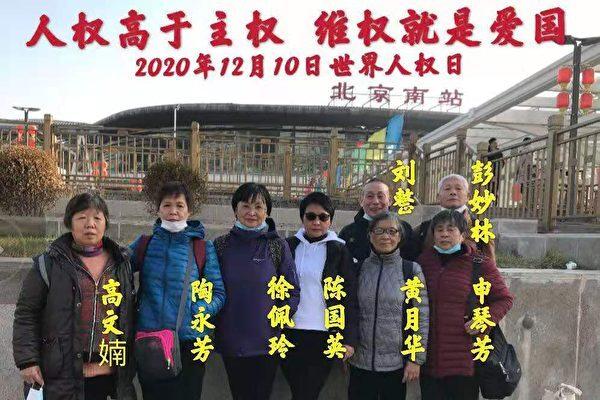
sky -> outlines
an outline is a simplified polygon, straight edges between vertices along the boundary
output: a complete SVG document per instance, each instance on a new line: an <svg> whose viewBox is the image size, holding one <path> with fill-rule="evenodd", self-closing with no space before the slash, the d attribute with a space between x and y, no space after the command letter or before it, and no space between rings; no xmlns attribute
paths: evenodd
<svg viewBox="0 0 600 400"><path fill-rule="evenodd" d="M495 96L570 52L572 47L548 42L537 44L535 40L535 14L559 6L565 11L566 33L577 37L600 36L597 19L600 14L600 0L524 0L520 2L497 0L380 0L376 1L340 0L265 1L261 0L169 1L150 0L134 1L1 0L0 24L3 32L0 44L0 118L22 118L22 113L11 106L31 106L41 108L40 112L31 114L29 118L40 118L48 112L57 120L93 122L117 112L138 107L180 103L217 103L303 105L328 105L334 86L341 82L354 87L355 107L366 103L370 86L392 87L392 109L401 106L405 97L404 89L427 89L425 109L436 107L441 91L462 92L462 108L452 110L464 112ZM348 18L348 43L331 48L326 44L318 44L314 23L322 11L329 12L342 9ZM437 16L432 28L439 35L439 43L410 45L402 42L405 31L400 21L408 16L409 8L419 13L426 11ZM496 36L490 29L498 11L513 6L523 24L515 29L514 37L525 44L521 47L491 45ZM190 59L190 69L184 76L162 76L164 68L158 76L136 77L138 58L155 59ZM120 22L133 9L146 16L140 27L151 33L146 49L120 47L119 35L127 31ZM454 26L454 12L463 7L471 8L470 21L474 26L472 38L482 42L481 47L469 48L462 44L446 45L449 36L446 31ZM93 43L81 50L73 39L72 26L77 24L79 12L85 12L89 21L99 18L104 21L99 34L110 43L107 47ZM256 49L246 37L254 9L260 11L262 19L277 18L275 34L284 40L283 44L263 43ZM385 15L389 20L385 30L395 43L374 42L368 48L358 36L358 23L363 20L364 9L369 9L375 19ZM182 46L176 50L168 44L173 34L161 32L160 28L171 23L166 14L182 10L193 27L182 31ZM50 18L49 28L66 46L53 48L43 36L32 48L25 46L35 32L42 13ZM233 46L211 47L211 25L217 21L215 11L226 12L227 32ZM359 74L362 54L373 51L378 53L378 65L384 69L372 78ZM329 66L334 58L348 54L355 62L350 77L336 77ZM276 57L298 57L300 65L295 75L273 74ZM436 59L434 66L440 74L420 77L414 70L420 52ZM199 53L210 54L216 70L206 79L193 73ZM232 64L224 77L219 74L223 59L243 58L242 76L232 76ZM304 68L305 58L316 54L321 56L321 76L306 76ZM265 56L265 78L250 77L251 56L258 54ZM462 53L462 74L449 76L446 65L447 56ZM413 75L385 74L395 54L400 54L402 64Z"/></svg>

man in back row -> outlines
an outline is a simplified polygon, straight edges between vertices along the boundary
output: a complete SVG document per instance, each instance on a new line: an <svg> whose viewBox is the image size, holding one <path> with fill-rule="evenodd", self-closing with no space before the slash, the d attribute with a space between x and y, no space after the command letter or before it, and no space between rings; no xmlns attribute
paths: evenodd
<svg viewBox="0 0 600 400"><path fill-rule="evenodd" d="M339 237L346 241L347 246L356 262L361 262L370 255L370 246L368 236L368 223L376 215L383 212L388 212L391 205L388 186L381 180L376 178L369 181L364 187L359 201L361 209L354 218L354 222L341 229ZM470 230L476 217L468 208L467 204L469 195L469 184L466 178L457 174L451 174L442 178L439 182L437 200L442 208L455 210L463 213L467 221ZM407 222L403 221L402 241L400 247L400 253L402 257L414 261L426 247L432 246L433 242L432 234L429 228L431 220L425 220L414 231ZM480 251L491 259L495 260L495 245L493 239L487 244L480 242L476 243L468 236L466 242L477 247Z"/></svg>

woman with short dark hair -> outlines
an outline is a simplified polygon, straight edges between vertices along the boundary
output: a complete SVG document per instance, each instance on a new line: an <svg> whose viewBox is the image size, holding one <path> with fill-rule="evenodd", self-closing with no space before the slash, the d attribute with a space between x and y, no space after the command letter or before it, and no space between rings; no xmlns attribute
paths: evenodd
<svg viewBox="0 0 600 400"><path fill-rule="evenodd" d="M225 301L225 293L218 260L212 241L204 241L205 233L204 227L200 221L189 219L195 208L187 188L182 182L166 182L159 190L155 199L158 217L154 226L152 236L140 236L130 247L133 253L132 260L136 270L140 272L140 297L137 324L138 335L149 332L156 332L164 330L178 331L182 369L178 375L172 378L160 380L154 379L145 370L139 354L138 374L143 393L144 400L160 399L181 400L200 400L201 396L205 365L202 359L195 359L196 341L205 339L212 331L209 325L204 326L194 325L193 321L198 319L197 315L209 316L207 320L211 325ZM184 287L187 275L189 283L205 281L206 285L212 286L212 295L203 297L193 295L193 284ZM183 295L184 303L181 325L177 326L178 312ZM191 271L185 271L191 266Z"/></svg>
<svg viewBox="0 0 600 400"><path fill-rule="evenodd" d="M348 392L349 400L379 399L386 400L396 399L404 400L406 396L406 382L418 380L422 365L425 363L428 331L428 287L419 264L401 258L399 249L405 237L402 221L397 214L382 213L373 217L369 224L370 256L358 265L358 292L359 314L358 322L359 340L355 353L349 360L350 366L350 382ZM409 279L418 284L418 298L412 299L403 288ZM407 347L407 338L414 333L410 341L418 349L412 357L401 352ZM417 309L416 316L405 309ZM412 314L410 323L403 318Z"/></svg>
<svg viewBox="0 0 600 400"><path fill-rule="evenodd" d="M70 231L53 241L46 252L34 259L34 266L25 279L16 306L13 333L13 352L15 361L27 386L42 385L45 400L72 399L88 400L112 398L134 400L136 396L132 381L135 374L135 364L132 347L134 331L135 296L132 271L127 250L104 235L108 226L108 209L103 199L95 194L83 193L73 197L67 204L64 216L64 224ZM121 343L123 360L116 360L108 349L110 343Z"/></svg>
<svg viewBox="0 0 600 400"><path fill-rule="evenodd" d="M497 325L511 307L513 299L494 261L476 250L475 246L465 244L465 239L469 233L468 224L463 214L453 210L445 210L435 215L431 222L430 227L433 238L433 247L425 248L418 261L422 267L427 282L430 306L430 334L427 360L421 379L421 392L423 400L451 399L470 400L477 400L479 395L478 383L474 375L474 356L471 352L473 346L472 337L482 333L473 327L468 302L469 294L473 292L472 279L475 260L479 258L482 277L492 285L484 303L489 306L490 320Z"/></svg>
<svg viewBox="0 0 600 400"><path fill-rule="evenodd" d="M273 327L268 317L275 306L282 309L286 308L290 319L296 311L299 300L299 290L294 262L287 244L277 233L274 222L269 216L272 205L270 194L264 185L253 183L246 183L237 188L233 196L231 204L236 218L233 228L225 235L215 239L215 243L227 292L227 302L219 315L216 325L216 335L217 349L223 358L233 398L247 400L265 400L270 396L278 362L279 354L273 352L270 347L270 339L280 337L281 329L277 326ZM267 292L272 279L279 281L282 276L291 287L286 298L282 300L274 300Z"/></svg>
<svg viewBox="0 0 600 400"><path fill-rule="evenodd" d="M352 258L344 243L330 227L333 219L335 210L329 196L319 192L314 192L307 195L300 203L300 216L303 226L295 235L286 239L294 257L302 296L294 318L294 327L283 331L295 346L282 362L282 370L290 386L293 400L317 400L320 392L326 381L334 361L338 359L346 360L352 356L357 343L357 306L355 273ZM328 340L332 337L336 338L338 333L342 336L339 343L343 344L343 354L328 353ZM342 306L344 311L344 322L333 319L326 320L327 310L336 310ZM339 283L339 296L332 292L325 297L325 290L336 289Z"/></svg>

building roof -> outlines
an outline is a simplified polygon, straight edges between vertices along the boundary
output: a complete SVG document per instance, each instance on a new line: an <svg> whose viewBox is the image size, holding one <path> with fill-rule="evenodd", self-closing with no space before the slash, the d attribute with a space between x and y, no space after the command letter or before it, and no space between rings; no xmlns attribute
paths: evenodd
<svg viewBox="0 0 600 400"><path fill-rule="evenodd" d="M228 104L181 104L177 114L177 126L190 126L193 121L197 121L202 126L249 127L281 127L286 126L351 128L361 127L371 130L385 127L391 117L402 113L405 117L404 129L419 132L427 132L445 124L461 114L442 112L411 110L401 110L381 108L279 105L251 105L226 103ZM168 104L121 111L100 120L96 124L110 127L133 128L164 128L173 126L174 104Z"/></svg>

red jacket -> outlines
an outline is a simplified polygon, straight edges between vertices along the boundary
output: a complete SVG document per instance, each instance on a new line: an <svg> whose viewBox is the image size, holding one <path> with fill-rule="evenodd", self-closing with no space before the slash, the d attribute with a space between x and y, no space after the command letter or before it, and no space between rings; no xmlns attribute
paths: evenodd
<svg viewBox="0 0 600 400"><path fill-rule="evenodd" d="M471 315L468 304L468 296L472 288L472 275L474 251L472 247L463 245L463 254L446 256L438 254L433 248L426 249L418 259L425 275L429 299L430 311L430 330L425 371L428 375L438 378L457 375L464 376L473 376L474 372L472 348L472 339L466 332L464 326L466 320L464 315ZM484 300L489 307L493 322L498 323L512 306L513 298L494 262L487 257L483 257L483 261L481 266L484 279L491 283L491 290Z"/></svg>

